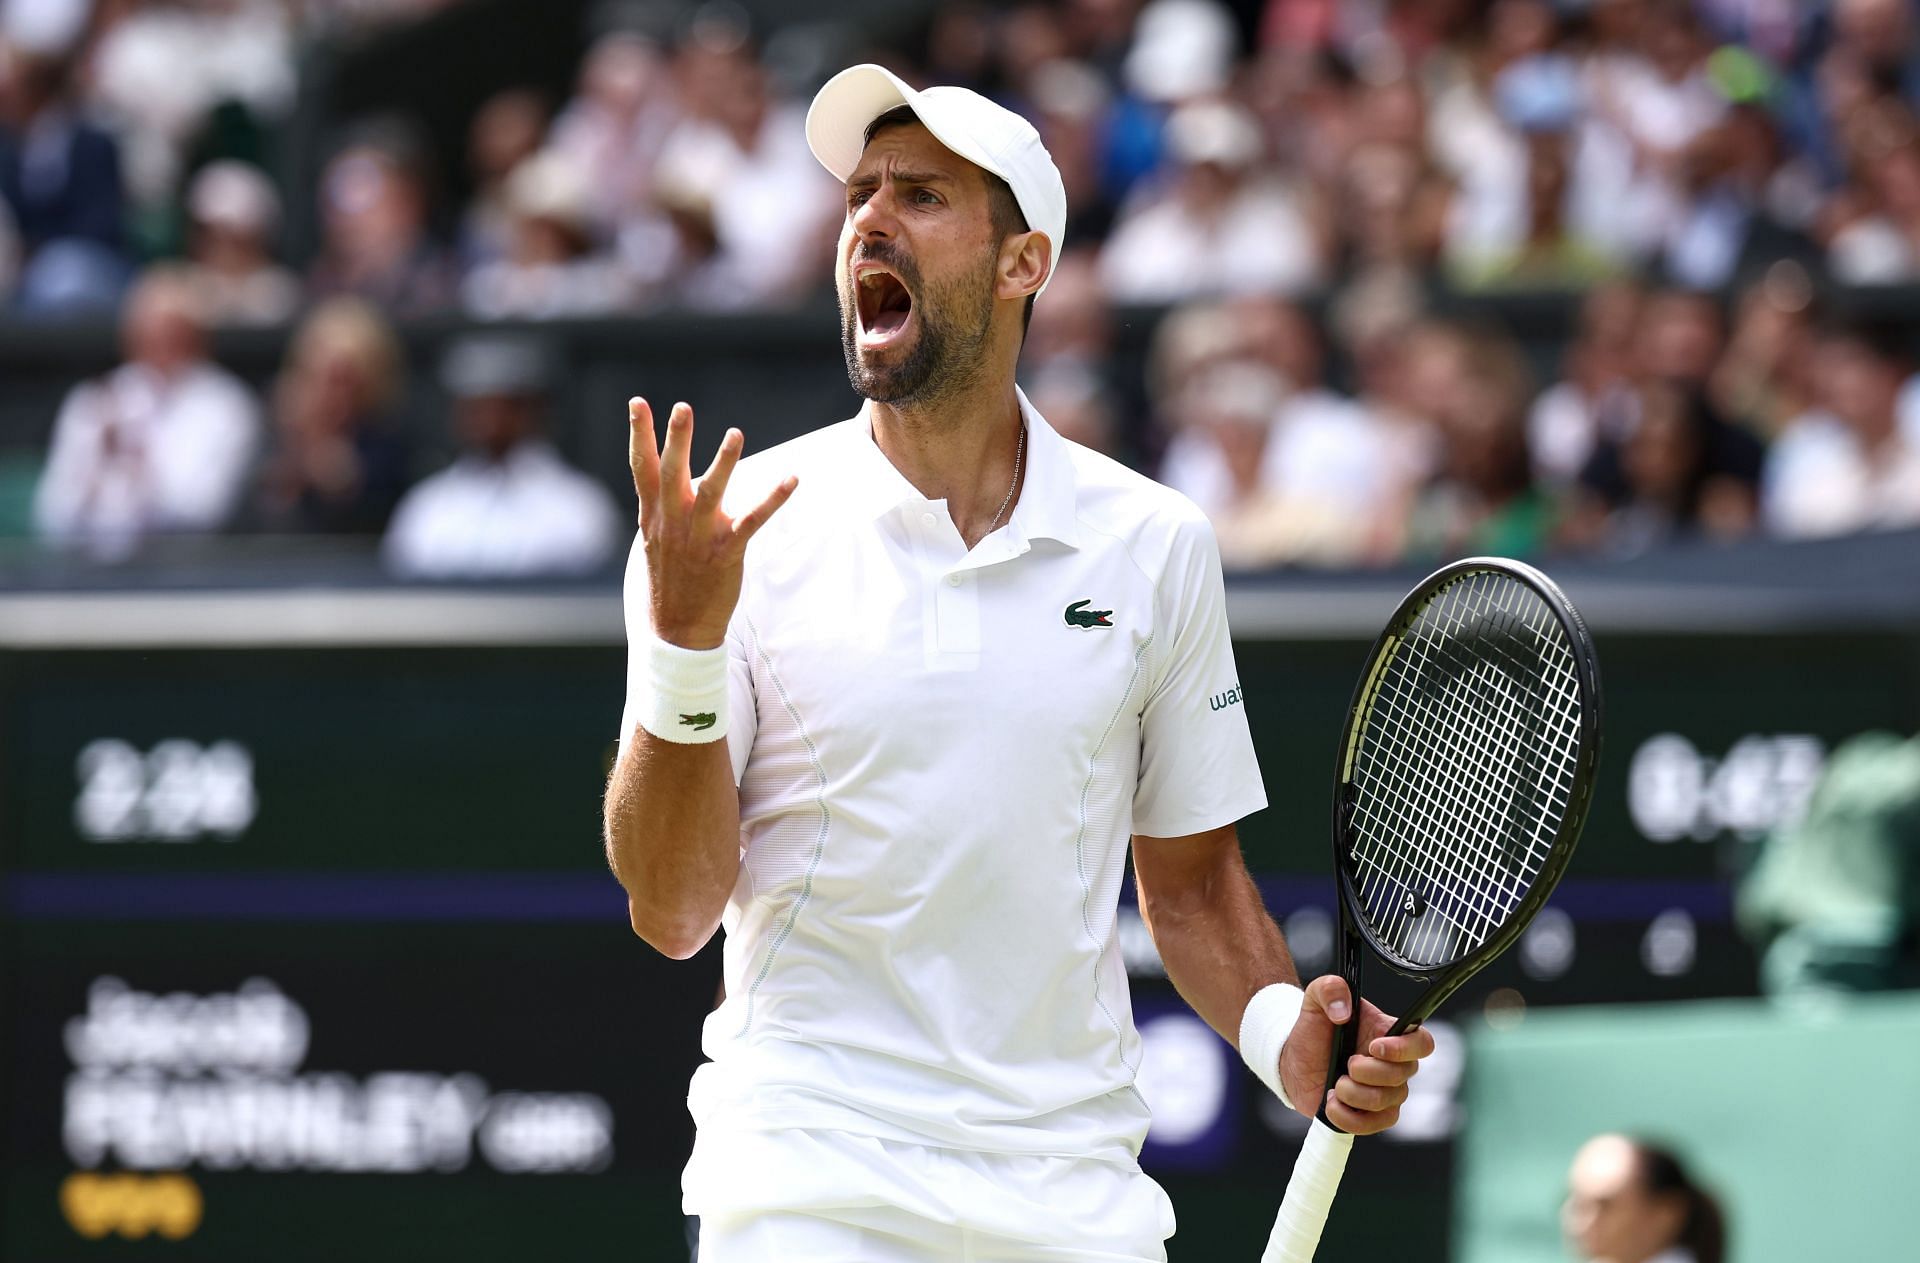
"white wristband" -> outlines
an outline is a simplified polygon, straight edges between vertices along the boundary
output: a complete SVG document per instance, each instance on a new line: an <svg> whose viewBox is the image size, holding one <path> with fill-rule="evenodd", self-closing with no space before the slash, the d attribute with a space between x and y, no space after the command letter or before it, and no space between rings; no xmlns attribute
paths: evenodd
<svg viewBox="0 0 1920 1263"><path fill-rule="evenodd" d="M650 687L640 711L639 726L656 737L680 744L702 744L722 740L727 736L729 714L728 695L729 667L726 646L702 650L682 648L652 637L646 648L646 669Z"/></svg>
<svg viewBox="0 0 1920 1263"><path fill-rule="evenodd" d="M1280 1079L1279 1068L1280 1053L1296 1022L1304 1002L1304 992L1296 985L1276 982L1263 988L1252 997L1245 1008L1240 1026L1239 1050L1245 1062L1261 1081L1290 1109L1294 1107Z"/></svg>

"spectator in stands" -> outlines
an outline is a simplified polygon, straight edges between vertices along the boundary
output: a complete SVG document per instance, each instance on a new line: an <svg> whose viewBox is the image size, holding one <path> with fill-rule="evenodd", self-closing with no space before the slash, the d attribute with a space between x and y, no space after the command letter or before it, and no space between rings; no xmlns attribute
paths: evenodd
<svg viewBox="0 0 1920 1263"><path fill-rule="evenodd" d="M1219 484L1209 513L1218 539L1223 563L1230 570L1258 569L1273 565L1289 557L1296 542L1296 528L1264 479L1265 454L1272 437L1274 418L1287 392L1285 379L1265 365L1246 359L1232 359L1189 377L1175 405L1180 433L1191 438L1218 463Z"/></svg>
<svg viewBox="0 0 1920 1263"><path fill-rule="evenodd" d="M1747 530L1752 520L1750 505L1757 497L1765 451L1757 435L1722 414L1713 400L1713 376L1726 342L1718 302L1710 295L1679 289L1664 289L1648 295L1633 308L1632 381L1603 395L1593 414L1592 444L1580 480L1612 508L1632 495L1623 483L1634 460L1647 461L1655 449L1666 450L1674 462L1681 463L1676 447L1684 433L1700 450L1686 459L1689 485L1699 488L1696 525L1707 533L1722 538ZM1663 421L1641 445L1637 458L1627 454L1643 417L1651 407L1672 412L1676 407L1685 417L1684 423ZM1676 406L1664 393L1676 391L1684 402Z"/></svg>
<svg viewBox="0 0 1920 1263"><path fill-rule="evenodd" d="M1828 239L1829 262L1837 278L1852 284L1886 284L1910 282L1920 277L1920 120L1902 110L1891 130L1877 137L1855 183L1839 195L1830 209L1831 220L1840 225Z"/></svg>
<svg viewBox="0 0 1920 1263"><path fill-rule="evenodd" d="M1577 1153L1568 1176L1568 1195L1562 1209L1562 1228L1581 1257L1594 1263L1724 1263L1726 1240L1724 1216L1716 1200L1696 1183L1675 1154L1654 1144L1608 1133L1589 1140Z"/></svg>
<svg viewBox="0 0 1920 1263"><path fill-rule="evenodd" d="M842 190L821 169L806 145L803 108L777 96L743 29L717 22L697 29L675 58L685 114L666 140L653 173L655 200L678 228L678 243L667 258L634 258L642 281L663 280L680 304L707 310L733 310L792 304L825 280L828 247L843 215Z"/></svg>
<svg viewBox="0 0 1920 1263"><path fill-rule="evenodd" d="M1028 379L1026 390L1030 401L1059 436L1115 458L1122 456L1117 411L1109 388L1092 366L1062 359L1046 365Z"/></svg>
<svg viewBox="0 0 1920 1263"><path fill-rule="evenodd" d="M1068 242L1101 241L1109 234L1117 209L1109 188L1106 144L1112 121L1112 94L1097 72L1082 62L1061 58L1037 66L1028 79L1032 119L1062 176L1070 213L1064 235Z"/></svg>
<svg viewBox="0 0 1920 1263"><path fill-rule="evenodd" d="M1391 429L1368 409L1326 387L1323 369L1324 352L1317 329L1300 308L1276 299L1251 296L1228 304L1246 353L1269 364L1289 385L1275 415L1264 458L1262 481L1299 519L1314 523L1312 540L1300 542L1292 555L1319 564L1350 564L1370 558L1380 538L1379 524L1400 510L1411 492L1415 473L1399 456Z"/></svg>
<svg viewBox="0 0 1920 1263"><path fill-rule="evenodd" d="M512 172L541 149L549 124L547 106L538 92L527 88L509 88L493 95L477 111L469 127L466 168L474 190L462 215L458 244L461 265L470 269L504 258L514 244L508 186ZM582 181L592 166L579 164Z"/></svg>
<svg viewBox="0 0 1920 1263"><path fill-rule="evenodd" d="M1146 370L1154 424L1163 454L1155 473L1159 481L1182 493L1210 518L1224 512L1234 497L1229 458L1204 421L1205 410L1194 405L1204 399L1199 382L1240 358L1232 312L1222 302L1196 302L1169 311L1155 328ZM1286 383L1280 382L1271 389L1276 405Z"/></svg>
<svg viewBox="0 0 1920 1263"><path fill-rule="evenodd" d="M466 279L461 293L467 311L486 320L515 317L538 319L606 314L630 305L635 297L630 279L612 259L593 252L589 182L569 161L555 153L541 152L521 163L507 180L504 199L508 234L506 257L478 266Z"/></svg>
<svg viewBox="0 0 1920 1263"><path fill-rule="evenodd" d="M192 181L187 203L191 223L188 272L202 292L205 316L214 325L272 325L288 321L302 300L298 277L272 258L271 243L280 219L280 202L269 180L254 166L225 159L204 167Z"/></svg>
<svg viewBox="0 0 1920 1263"><path fill-rule="evenodd" d="M1632 410L1635 334L1644 298L1639 285L1629 281L1611 281L1594 287L1582 298L1579 324L1574 340L1562 351L1562 379L1541 393L1530 407L1527 434L1536 476L1551 487L1570 486L1591 457L1603 434L1612 438L1624 433Z"/></svg>
<svg viewBox="0 0 1920 1263"><path fill-rule="evenodd" d="M1435 414L1442 443L1440 473L1419 492L1406 521L1405 554L1422 562L1471 554L1523 557L1540 550L1549 541L1554 527L1554 501L1532 480L1524 409L1530 396L1527 370L1517 347L1506 337L1488 330L1460 330L1459 354L1446 378L1435 383Z"/></svg>
<svg viewBox="0 0 1920 1263"><path fill-rule="evenodd" d="M105 559L124 558L149 534L214 532L226 524L239 500L259 439L258 403L240 381L207 359L199 292L188 275L173 267L155 267L144 274L128 298L121 331L127 362L101 379L79 385L69 394L55 423L49 458L35 495L34 522L39 535Z"/></svg>
<svg viewBox="0 0 1920 1263"><path fill-rule="evenodd" d="M442 363L442 383L454 401L454 430L464 452L452 466L422 481L401 500L382 547L388 567L403 576L419 578L512 578L585 573L604 566L613 558L625 525L605 487L567 465L552 445L539 436L541 417L555 372L544 344L511 335L468 335L453 343Z"/></svg>
<svg viewBox="0 0 1920 1263"><path fill-rule="evenodd" d="M1408 275L1425 274L1438 258L1453 189L1430 162L1417 132L1410 140L1369 125L1360 129L1355 143L1343 150L1327 182L1335 207L1333 221L1343 241L1345 268L1358 275L1381 271ZM1418 109L1418 93L1391 85L1377 85L1361 99L1374 105L1361 119L1397 114L1401 110L1382 106Z"/></svg>
<svg viewBox="0 0 1920 1263"><path fill-rule="evenodd" d="M425 150L408 125L392 120L368 125L327 164L321 183L323 246L309 277L311 290L319 297L351 293L398 314L413 315L444 309L452 298L454 278L450 262L428 233L428 199Z"/></svg>
<svg viewBox="0 0 1920 1263"><path fill-rule="evenodd" d="M1795 261L1779 261L1769 267L1762 278L1744 289L1737 303L1733 333L1711 376L1710 397L1722 415L1731 417L1764 440L1778 435L1791 421L1814 406L1812 303L1813 281L1805 268Z"/></svg>
<svg viewBox="0 0 1920 1263"><path fill-rule="evenodd" d="M1205 296L1253 292L1298 293L1324 277L1325 233L1317 203L1308 191L1290 186L1263 165L1261 132L1254 118L1241 107L1221 100L1184 105L1169 118L1164 138L1173 166L1164 188L1128 203L1103 250L1102 277L1115 303L1169 303Z"/></svg>
<svg viewBox="0 0 1920 1263"><path fill-rule="evenodd" d="M1140 466L1158 455L1158 444L1145 444L1140 429L1146 410L1138 378L1126 373L1115 351L1113 314L1098 278L1096 253L1090 248L1069 246L1050 275L1046 302L1036 305L1022 353L1021 380L1037 383L1043 376L1052 376L1062 391L1080 402L1070 405L1098 413L1098 421L1088 428L1103 439L1099 445L1082 436L1077 440ZM1052 418L1054 413L1042 408L1042 414Z"/></svg>
<svg viewBox="0 0 1920 1263"><path fill-rule="evenodd" d="M1708 384L1725 344L1725 330L1719 300L1712 294L1680 288L1664 288L1649 294L1638 312L1633 353L1636 376L1681 381L1698 387Z"/></svg>
<svg viewBox="0 0 1920 1263"><path fill-rule="evenodd" d="M1423 324L1424 292L1415 279L1394 270L1379 270L1356 279L1337 295L1328 309L1327 323L1346 352L1351 366L1356 406L1374 422L1385 436L1395 482L1415 489L1437 470L1439 455L1439 432L1427 413L1431 400L1418 393L1425 387L1417 367L1426 362L1449 363L1457 357L1460 338L1444 326ZM1376 560L1398 557L1397 526L1387 552Z"/></svg>
<svg viewBox="0 0 1920 1263"><path fill-rule="evenodd" d="M1908 0L1836 0L1831 7L1830 42L1821 55L1809 82L1816 116L1803 139L1831 178L1840 178L1851 164L1861 170L1870 169L1870 155L1861 151L1861 144L1874 131L1883 130L1885 119L1903 112L1899 102L1920 100L1920 28Z"/></svg>
<svg viewBox="0 0 1920 1263"><path fill-rule="evenodd" d="M1815 354L1819 408L1793 421L1768 453L1762 511L1768 528L1785 536L1819 536L1920 524L1920 447L1900 426L1898 404L1907 369L1898 353L1873 334L1854 328L1832 328L1821 337Z"/></svg>
<svg viewBox="0 0 1920 1263"><path fill-rule="evenodd" d="M1676 540L1698 537L1726 539L1749 533L1756 518L1756 495L1752 482L1715 469L1712 460L1718 422L1699 389L1657 381L1642 383L1635 394L1636 418L1622 443L1602 446L1583 472L1559 535L1561 544L1628 557Z"/></svg>
<svg viewBox="0 0 1920 1263"><path fill-rule="evenodd" d="M400 346L381 314L363 299L337 298L325 301L306 317L295 334L272 398L274 443L257 484L246 526L272 533L378 535L383 531L407 483L410 463L408 447L395 415L404 391L404 363Z"/></svg>
<svg viewBox="0 0 1920 1263"><path fill-rule="evenodd" d="M1240 40L1232 14L1217 0L1148 0L1139 9L1121 69L1127 89L1135 98L1165 108L1220 96L1229 87Z"/></svg>
<svg viewBox="0 0 1920 1263"><path fill-rule="evenodd" d="M1488 9L1485 27L1457 58L1435 57L1434 85L1426 125L1428 147L1437 166L1457 187L1446 213L1444 250L1449 264L1471 272L1483 260L1512 251L1525 235L1529 200L1527 146L1523 135L1501 114L1494 90L1501 74L1510 67L1551 52L1557 37L1557 21L1552 8L1541 0L1499 0Z"/></svg>
<svg viewBox="0 0 1920 1263"><path fill-rule="evenodd" d="M1733 104L1719 121L1692 137L1677 160L1676 184L1682 199L1657 244L1660 269L1678 284L1697 289L1721 289L1761 262L1811 256L1811 245L1801 232L1812 205L1793 184L1798 173L1783 171L1783 156L1777 134L1766 113L1754 103Z"/></svg>
<svg viewBox="0 0 1920 1263"><path fill-rule="evenodd" d="M0 42L0 198L9 208L24 257L15 303L25 313L48 313L109 306L117 301L128 276L123 252L123 204L119 147L112 136L81 117L67 90L70 63L57 53Z"/></svg>
<svg viewBox="0 0 1920 1263"><path fill-rule="evenodd" d="M229 138L252 137L291 109L297 88L295 40L296 7L259 0L178 0L170 3L95 3L97 15L85 76L88 104L114 131L121 143L128 201L133 209L133 230L144 246L157 244L171 237L173 210L195 149L205 144L216 111Z"/></svg>
<svg viewBox="0 0 1920 1263"><path fill-rule="evenodd" d="M1098 278L1096 256L1091 249L1069 245L1050 274L1046 304L1036 304L1023 349L1023 365L1036 368L1065 358L1090 367L1103 366L1114 352L1113 314Z"/></svg>
<svg viewBox="0 0 1920 1263"><path fill-rule="evenodd" d="M1586 119L1580 138L1580 163L1574 178L1574 221L1614 257L1640 261L1652 257L1685 217L1688 198L1681 179L1685 154L1698 136L1721 121L1728 103L1705 73L1706 43L1690 6L1606 0L1595 20L1607 33L1585 60Z"/></svg>
<svg viewBox="0 0 1920 1263"><path fill-rule="evenodd" d="M1515 199L1511 206L1491 205L1482 213L1499 218L1472 247L1456 251L1452 260L1457 281L1474 286L1570 287L1590 283L1612 271L1613 260L1575 224L1569 204L1574 135L1583 104L1580 82L1572 59L1550 53L1527 56L1505 67L1493 81L1493 99L1500 121L1520 138L1524 173L1518 181L1505 181L1482 195L1490 201L1503 192Z"/></svg>
<svg viewBox="0 0 1920 1263"><path fill-rule="evenodd" d="M596 232L610 236L651 199L653 170L665 141L681 117L668 61L655 41L637 32L619 29L600 36L591 47L580 70L575 94L554 121L548 145L590 178Z"/></svg>

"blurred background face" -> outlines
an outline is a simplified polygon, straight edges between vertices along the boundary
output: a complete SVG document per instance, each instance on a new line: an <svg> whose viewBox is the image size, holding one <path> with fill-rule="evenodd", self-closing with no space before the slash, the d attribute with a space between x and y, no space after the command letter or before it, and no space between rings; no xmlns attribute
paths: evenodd
<svg viewBox="0 0 1920 1263"><path fill-rule="evenodd" d="M1837 416L1857 431L1876 435L1890 426L1902 379L1897 367L1883 359L1870 347L1848 338L1830 338L1821 343L1818 369L1821 393L1826 406Z"/></svg>
<svg viewBox="0 0 1920 1263"><path fill-rule="evenodd" d="M1544 51L1550 46L1555 28L1555 20L1550 6L1537 0L1498 0L1489 11L1487 48L1492 62L1491 69L1498 69L1524 57Z"/></svg>
<svg viewBox="0 0 1920 1263"><path fill-rule="evenodd" d="M1457 413L1465 382L1466 349L1463 341L1450 330L1436 328L1419 331L1407 338L1400 358L1397 385L1401 403L1417 415L1438 419Z"/></svg>
<svg viewBox="0 0 1920 1263"><path fill-rule="evenodd" d="M1912 16L1906 0L1837 0L1832 9L1836 35L1846 47L1897 66L1911 38Z"/></svg>
<svg viewBox="0 0 1920 1263"><path fill-rule="evenodd" d="M1581 1258L1594 1263L1643 1263L1671 1245L1680 1230L1682 1212L1673 1198L1651 1195L1644 1185L1638 1154L1630 1142L1619 1136L1601 1136L1587 1143L1577 1154L1568 1176L1568 1195L1562 1211L1563 1229Z"/></svg>
<svg viewBox="0 0 1920 1263"><path fill-rule="evenodd" d="M584 99L615 118L632 118L656 91L665 72L665 63L658 50L652 43L636 36L617 33L602 38L591 51L581 74L581 93Z"/></svg>
<svg viewBox="0 0 1920 1263"><path fill-rule="evenodd" d="M194 293L185 282L165 275L155 276L138 287L128 301L122 323L122 341L127 358L168 376L200 360L204 353L204 335L198 318Z"/></svg>
<svg viewBox="0 0 1920 1263"><path fill-rule="evenodd" d="M424 213L423 201L416 182L384 153L369 147L357 147L340 154L329 167L323 186L325 222L329 243L348 258L382 257L402 251L419 237Z"/></svg>
<svg viewBox="0 0 1920 1263"><path fill-rule="evenodd" d="M1640 391L1641 414L1622 452L1623 469L1636 497L1660 504L1677 505L1691 487L1701 456L1700 441L1688 410L1688 399L1680 389L1657 383Z"/></svg>
<svg viewBox="0 0 1920 1263"><path fill-rule="evenodd" d="M539 148L547 128L547 111L538 96L532 92L516 91L501 94L491 99L475 117L470 131L469 148L469 166L481 184L502 180L517 166Z"/></svg>
<svg viewBox="0 0 1920 1263"><path fill-rule="evenodd" d="M318 433L342 434L365 422L370 414L391 404L400 384L401 356L397 343L376 310L356 300L339 298L318 308L305 322L296 337L288 365L279 386L278 419L282 425Z"/></svg>
<svg viewBox="0 0 1920 1263"><path fill-rule="evenodd" d="M456 406L455 422L457 434L464 445L492 462L506 457L517 444L533 435L537 427L539 401L537 397L522 395L479 395L460 399Z"/></svg>
<svg viewBox="0 0 1920 1263"><path fill-rule="evenodd" d="M1717 306L1712 297L1670 291L1651 298L1643 308L1637 344L1640 371L1649 376L1691 382L1704 382L1711 373L1722 347L1722 328Z"/></svg>

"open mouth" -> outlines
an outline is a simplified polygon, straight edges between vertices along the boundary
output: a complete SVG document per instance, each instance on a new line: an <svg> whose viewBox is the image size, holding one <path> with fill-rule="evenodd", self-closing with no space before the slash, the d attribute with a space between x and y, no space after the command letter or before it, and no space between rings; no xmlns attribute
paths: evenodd
<svg viewBox="0 0 1920 1263"><path fill-rule="evenodd" d="M893 273L876 268L860 272L855 279L857 306L861 328L861 344L871 347L882 346L894 340L907 325L912 309L912 298L902 281Z"/></svg>

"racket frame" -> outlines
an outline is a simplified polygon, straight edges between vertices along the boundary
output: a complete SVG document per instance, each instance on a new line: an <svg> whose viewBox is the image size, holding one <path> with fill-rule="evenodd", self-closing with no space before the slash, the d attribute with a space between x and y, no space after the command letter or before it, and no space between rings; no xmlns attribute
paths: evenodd
<svg viewBox="0 0 1920 1263"><path fill-rule="evenodd" d="M1427 985L1389 1032L1398 1035L1419 1025L1479 970L1513 944L1552 894L1574 851L1591 804L1600 753L1602 703L1596 651L1583 618L1554 582L1534 567L1506 558L1480 556L1455 561L1430 574L1401 601L1374 642L1351 701L1340 745L1332 802L1332 838L1341 928L1333 967L1347 981L1353 1007L1348 1022L1335 1027L1334 1047L1318 1116L1326 1124L1325 1093L1334 1089L1357 1045L1363 944L1394 972ZM1348 841L1352 766L1390 655L1419 612L1443 587L1486 571L1502 574L1531 588L1566 632L1581 700L1579 749L1567 806L1541 870L1512 911L1481 945L1457 960L1435 965L1419 965L1388 946L1356 910L1360 897L1354 883Z"/></svg>

